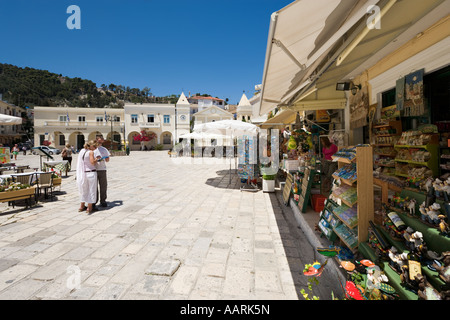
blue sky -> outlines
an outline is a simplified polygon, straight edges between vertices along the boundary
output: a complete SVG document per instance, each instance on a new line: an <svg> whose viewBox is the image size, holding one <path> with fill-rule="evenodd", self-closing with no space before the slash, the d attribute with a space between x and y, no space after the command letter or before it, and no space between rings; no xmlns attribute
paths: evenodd
<svg viewBox="0 0 450 320"><path fill-rule="evenodd" d="M46 70L67 76L93 80L98 85L111 83L140 88L149 87L154 95L161 96L182 93L207 93L224 99L229 97L229 103L238 103L243 91L250 98L254 92L254 85L261 83L271 13L288 5L294 0L171 0L162 1L158 0L71 0L1 1L0 8L0 62ZM70 15L66 12L69 5L78 5L81 10L81 30L69 30L65 24Z"/></svg>

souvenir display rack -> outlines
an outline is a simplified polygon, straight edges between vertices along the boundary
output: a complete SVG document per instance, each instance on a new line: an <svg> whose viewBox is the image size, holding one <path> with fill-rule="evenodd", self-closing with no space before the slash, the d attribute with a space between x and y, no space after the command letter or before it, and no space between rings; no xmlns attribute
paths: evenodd
<svg viewBox="0 0 450 320"><path fill-rule="evenodd" d="M383 174L393 174L395 170L395 163L394 159L397 155L397 151L394 147L402 132L402 126L401 121L397 120L395 121L388 121L384 123L380 123L373 126L373 135L374 139L373 144L374 148L373 152L376 159L375 162L375 166L382 167Z"/></svg>
<svg viewBox="0 0 450 320"><path fill-rule="evenodd" d="M373 155L372 147L368 145L363 145L354 147L344 148L340 150L333 156L333 160L338 161L338 170L333 174L334 180L334 186L327 200L319 222L319 227L329 240L336 234L343 243L351 250L355 250L361 242L367 242L369 222L374 219L373 173L372 163ZM364 201L358 201L358 199L364 199Z"/></svg>
<svg viewBox="0 0 450 320"><path fill-rule="evenodd" d="M438 146L439 134L423 134L419 131L410 131L408 132L403 132L402 136L395 146L394 146L397 151L397 155L395 159L396 165L395 175L407 178L412 177L422 179L431 176L435 177L439 175L438 166Z"/></svg>
<svg viewBox="0 0 450 320"><path fill-rule="evenodd" d="M366 242L359 245L358 250L364 257L373 261L377 261L389 279L389 284L394 287L401 299L412 300L417 300L419 288L412 288L410 283L414 284L416 280L410 279L394 268L392 257L393 250L406 255L411 253L420 254L420 268L419 273L423 275L428 283L430 290L435 290L436 294L445 295L449 293L449 283L445 282L440 272L435 269L436 263L443 264L442 259L444 252L449 252L450 246L450 236L442 234L438 228L432 227L422 221L419 215L413 210L412 212L396 207L391 206L386 208L386 212L396 212L401 221L405 226L404 230L400 233L395 233L389 229L394 228L385 222L381 225L373 225L377 232L388 244L387 249L378 248L374 243ZM405 189L398 195L405 199L415 199L417 203L421 203L427 199L427 195L422 192L416 192L409 189ZM412 242L411 233L418 231L422 237ZM441 205L441 215L446 202L439 199L435 201ZM420 245L416 248L412 247L411 243L417 242ZM421 247L422 240L424 245Z"/></svg>

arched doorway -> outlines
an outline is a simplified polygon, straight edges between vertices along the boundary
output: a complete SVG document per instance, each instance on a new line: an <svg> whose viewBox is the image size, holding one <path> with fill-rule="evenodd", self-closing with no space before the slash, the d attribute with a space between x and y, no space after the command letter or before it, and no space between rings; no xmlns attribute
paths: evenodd
<svg viewBox="0 0 450 320"><path fill-rule="evenodd" d="M93 131L95 132L91 132L88 137L88 141L96 141L97 137L99 136L103 136L103 134L102 133L98 131Z"/></svg>
<svg viewBox="0 0 450 320"><path fill-rule="evenodd" d="M163 145L163 149L165 150L169 150L172 148L173 144L173 136L171 132L167 131L166 131L161 134L161 139L160 143Z"/></svg>
<svg viewBox="0 0 450 320"><path fill-rule="evenodd" d="M83 148L84 148L85 141L85 137L83 133L78 131L70 134L69 139L69 144L73 146L77 152Z"/></svg>

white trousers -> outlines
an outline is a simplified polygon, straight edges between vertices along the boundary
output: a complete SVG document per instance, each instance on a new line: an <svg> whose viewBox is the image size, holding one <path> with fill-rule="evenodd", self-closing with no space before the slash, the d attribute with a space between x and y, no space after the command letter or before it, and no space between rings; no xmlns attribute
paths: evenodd
<svg viewBox="0 0 450 320"><path fill-rule="evenodd" d="M80 194L80 202L90 203L94 203L96 202L97 194L97 183L98 185L97 176L97 172L86 172L85 175L83 183L79 183L78 186Z"/></svg>

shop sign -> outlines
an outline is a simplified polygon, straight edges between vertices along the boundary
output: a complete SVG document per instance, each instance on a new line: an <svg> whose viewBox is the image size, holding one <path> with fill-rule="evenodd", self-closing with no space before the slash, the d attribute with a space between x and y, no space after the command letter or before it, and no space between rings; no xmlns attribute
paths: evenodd
<svg viewBox="0 0 450 320"><path fill-rule="evenodd" d="M67 128L65 129L69 131L70 130L75 130L79 131L83 130L87 130L87 128L85 127L80 127L76 128L78 127L75 127L71 128Z"/></svg>
<svg viewBox="0 0 450 320"><path fill-rule="evenodd" d="M327 110L317 110L316 113L316 122L322 123L325 122L330 122L330 116L328 114Z"/></svg>

